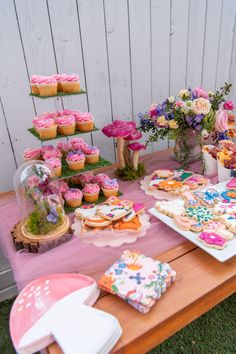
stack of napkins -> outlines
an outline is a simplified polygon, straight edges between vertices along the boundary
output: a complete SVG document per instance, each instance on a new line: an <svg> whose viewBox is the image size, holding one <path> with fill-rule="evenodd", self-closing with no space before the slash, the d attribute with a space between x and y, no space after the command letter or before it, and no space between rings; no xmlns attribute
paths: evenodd
<svg viewBox="0 0 236 354"><path fill-rule="evenodd" d="M142 313L147 313L156 302L176 278L176 272L172 269L168 263L162 263L137 252L133 252L126 250L121 256L105 273L97 284L103 289L122 298Z"/></svg>

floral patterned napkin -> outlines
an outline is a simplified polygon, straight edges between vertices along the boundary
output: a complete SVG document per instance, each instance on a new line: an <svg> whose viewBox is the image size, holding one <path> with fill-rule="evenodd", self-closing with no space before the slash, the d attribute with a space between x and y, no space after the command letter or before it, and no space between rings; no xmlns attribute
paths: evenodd
<svg viewBox="0 0 236 354"><path fill-rule="evenodd" d="M176 272L166 263L162 263L137 252L133 252L126 250L116 262L107 270L98 283L100 287L107 291L120 297L126 301L141 312L145 313L149 311L150 309L176 278Z"/></svg>

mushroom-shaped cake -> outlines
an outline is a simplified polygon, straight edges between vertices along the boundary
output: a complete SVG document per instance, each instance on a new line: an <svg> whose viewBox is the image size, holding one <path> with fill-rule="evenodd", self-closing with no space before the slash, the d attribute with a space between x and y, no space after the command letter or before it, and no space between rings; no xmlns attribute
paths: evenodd
<svg viewBox="0 0 236 354"><path fill-rule="evenodd" d="M120 169L124 169L125 167L125 161L123 153L124 149L124 138L136 131L136 123L132 121L128 121L116 120L113 123L106 126L102 129L102 132L108 137L112 137L117 139L117 148L118 168Z"/></svg>
<svg viewBox="0 0 236 354"><path fill-rule="evenodd" d="M138 167L138 163L139 153L140 150L145 150L146 148L146 146L137 142L135 142L130 144L129 143L128 148L133 151L132 160L132 164L135 171L137 171Z"/></svg>
<svg viewBox="0 0 236 354"><path fill-rule="evenodd" d="M128 148L128 144L132 141L134 141L140 139L142 137L142 133L138 130L134 130L133 132L126 137L124 138L125 142L124 151L124 157L127 164L130 165L131 163L131 154L129 149Z"/></svg>
<svg viewBox="0 0 236 354"><path fill-rule="evenodd" d="M10 317L10 331L12 340L17 353L22 354L26 354L36 352L44 348L55 341L53 330L56 325L60 322L65 326L69 326L69 324L63 323L64 319L60 317L61 315L61 309L66 309L67 313L70 313L71 319L73 319L73 312L75 307L74 303L79 304L85 304L91 306L94 304L99 294L96 282L91 278L87 276L79 274L56 274L38 278L30 283L20 292L15 301L11 310Z"/></svg>

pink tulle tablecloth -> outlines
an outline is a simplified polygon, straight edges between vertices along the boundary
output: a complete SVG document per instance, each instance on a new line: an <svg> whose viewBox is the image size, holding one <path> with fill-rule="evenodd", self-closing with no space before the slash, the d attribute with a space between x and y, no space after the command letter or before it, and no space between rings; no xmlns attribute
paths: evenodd
<svg viewBox="0 0 236 354"><path fill-rule="evenodd" d="M74 237L69 241L42 254L34 254L23 251L16 252L10 233L13 226L19 219L19 214L15 196L8 196L0 200L0 243L4 254L11 266L18 289L20 290L30 281L40 276L54 273L77 272L92 276L96 279L100 276L103 271L117 259L125 249L140 251L149 256L153 257L186 241L185 239L153 216L152 215L150 220L152 224L145 237L138 239L135 243L121 246L116 248L110 247L99 248L88 244L83 243L78 239ZM152 196L148 196L139 188L140 180L135 181L120 182L120 189L123 194L122 198L144 203L147 210L154 205L155 200ZM148 175L157 168L180 168L180 164L170 159L168 151L164 151L143 157ZM198 162L191 165L189 169L195 172L200 172L200 163ZM112 169L107 173L112 175Z"/></svg>

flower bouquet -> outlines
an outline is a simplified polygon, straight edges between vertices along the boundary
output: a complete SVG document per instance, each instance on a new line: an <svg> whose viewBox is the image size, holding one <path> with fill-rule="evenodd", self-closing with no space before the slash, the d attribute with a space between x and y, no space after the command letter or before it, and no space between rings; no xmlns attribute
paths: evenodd
<svg viewBox="0 0 236 354"><path fill-rule="evenodd" d="M139 129L146 133L150 133L149 137L146 143L154 142L167 137L176 141L174 152L176 160L181 162L183 166L194 160L199 159L201 155L201 151L202 139L207 139L210 134L214 133L214 140L225 139L228 131L228 114L234 107L231 101L226 101L226 98L230 91L232 85L226 83L221 87L219 91L213 92L207 92L200 87L185 89L180 90L177 96L172 96L168 98L163 102L159 104L152 104L150 110L143 114L139 114L140 121L140 125Z"/></svg>

